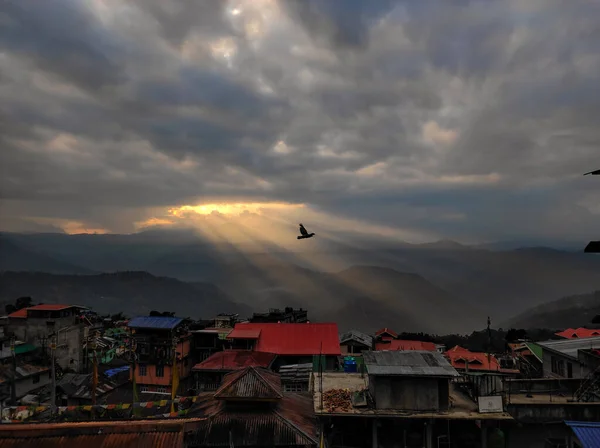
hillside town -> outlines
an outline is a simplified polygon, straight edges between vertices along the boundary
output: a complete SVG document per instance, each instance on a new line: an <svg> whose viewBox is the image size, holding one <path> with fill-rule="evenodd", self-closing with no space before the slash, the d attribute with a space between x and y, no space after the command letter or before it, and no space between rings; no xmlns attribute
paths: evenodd
<svg viewBox="0 0 600 448"><path fill-rule="evenodd" d="M307 310L290 308L269 310L244 320L235 314L220 314L211 319L196 321L156 312L127 319L123 316L103 317L84 307L68 304L41 304L22 307L3 317L0 328L2 344L0 372L1 413L0 446L30 447L39 438L78 447L86 440L98 440L98 445L116 446L231 447L239 446L350 447L533 447L597 447L600 416L600 328L566 328L545 341L518 339L506 344L504 352L476 352L458 345L450 347L432 342L402 339L397 329L383 328L371 335L355 330L340 334L335 322L310 322Z"/></svg>

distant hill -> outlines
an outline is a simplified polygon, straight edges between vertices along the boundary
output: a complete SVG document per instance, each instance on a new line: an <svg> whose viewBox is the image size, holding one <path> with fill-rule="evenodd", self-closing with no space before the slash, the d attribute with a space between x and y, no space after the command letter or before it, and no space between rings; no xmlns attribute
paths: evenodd
<svg viewBox="0 0 600 448"><path fill-rule="evenodd" d="M19 271L34 271L61 274L85 274L92 273L91 270L66 262L50 256L21 247L19 245L0 235L0 272L8 270Z"/></svg>
<svg viewBox="0 0 600 448"><path fill-rule="evenodd" d="M584 294L565 297L558 300L534 307L518 315L512 319L508 320L504 327L521 328L548 328L555 329L576 328L590 325L592 320L595 316L600 314L600 290L589 294Z"/></svg>
<svg viewBox="0 0 600 448"><path fill-rule="evenodd" d="M350 287L342 287L334 274L356 266L377 266L391 269L399 273L417 274L467 309L476 309L491 317L493 324L504 321L530 308L562 297L600 290L600 256L539 247L494 251L445 240L424 244L413 244L374 237L369 239L353 234L347 243L319 236L307 244L298 245L294 251L279 248L221 244L216 246L200 239L192 232L172 232L154 230L131 235L0 234L2 238L29 252L28 257L3 258L3 269L34 271L55 269L62 264L60 272L77 273L82 269L96 272L143 271L188 282L204 282L216 285L232 297L254 309L295 303L307 307L314 301L321 313L330 313L359 296L356 282ZM56 263L36 261L38 255L55 259ZM379 300L380 304L391 302Z"/></svg>
<svg viewBox="0 0 600 448"><path fill-rule="evenodd" d="M88 275L57 275L38 273L6 272L0 274L0 302L13 302L18 296L31 296L35 303L61 303L76 304L90 307L100 313L115 313L122 310L126 315L147 315L151 310L175 312L177 316L199 318L210 318L220 312L237 312L244 316L251 312L246 306L234 303L227 295L213 284L205 283L190 284L171 278L159 277L143 272L125 272L110 274Z"/></svg>

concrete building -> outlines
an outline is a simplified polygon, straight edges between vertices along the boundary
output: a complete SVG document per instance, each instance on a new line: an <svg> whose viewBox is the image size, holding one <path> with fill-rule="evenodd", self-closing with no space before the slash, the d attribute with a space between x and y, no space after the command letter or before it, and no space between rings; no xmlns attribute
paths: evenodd
<svg viewBox="0 0 600 448"><path fill-rule="evenodd" d="M268 313L254 313L250 321L252 323L303 323L308 322L308 311L301 308L295 309L291 307L287 307L282 310L280 309L271 308Z"/></svg>
<svg viewBox="0 0 600 448"><path fill-rule="evenodd" d="M374 342L373 337L357 330L351 330L340 335L340 348L342 355L359 355L366 351L374 350Z"/></svg>
<svg viewBox="0 0 600 448"><path fill-rule="evenodd" d="M50 368L46 366L42 366L23 362L18 362L15 373L12 364L6 364L0 365L0 387L2 391L0 399L5 402L11 396L11 384L14 376L15 380L15 385L16 399L18 400L26 395L51 383L51 377Z"/></svg>
<svg viewBox="0 0 600 448"><path fill-rule="evenodd" d="M409 411L438 411L447 410L449 406L449 380L459 376L458 372L451 366L445 358L436 352L426 351L389 351L387 352L368 352L363 355L365 364L369 378L369 391L374 403L375 409L399 409Z"/></svg>
<svg viewBox="0 0 600 448"><path fill-rule="evenodd" d="M55 355L57 364L63 369L77 372L81 371L84 365L83 358L84 333L85 323L80 317L80 311L85 308L79 306L59 304L42 304L16 311L8 316L7 333L15 336L18 340L27 342L36 346L45 349L49 346L52 336L56 338L56 348Z"/></svg>
<svg viewBox="0 0 600 448"><path fill-rule="evenodd" d="M189 387L187 379L190 377L192 366L190 358L191 338L183 319L174 317L135 317L127 324L131 331L135 346L136 361L133 373L138 388L141 393L151 393L155 392L166 393L171 392L173 379L173 368L175 357L175 349L179 381L179 391L184 390Z"/></svg>
<svg viewBox="0 0 600 448"><path fill-rule="evenodd" d="M542 347L543 377L566 378L584 378L592 373L595 368L585 363L584 359L579 357L579 351L583 350L587 351L596 349L600 349L600 337L588 337L590 338L553 340L536 343Z"/></svg>

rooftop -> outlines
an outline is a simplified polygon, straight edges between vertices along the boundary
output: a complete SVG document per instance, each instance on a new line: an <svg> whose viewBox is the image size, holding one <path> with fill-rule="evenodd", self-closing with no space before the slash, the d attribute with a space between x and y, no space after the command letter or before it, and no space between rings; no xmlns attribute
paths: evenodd
<svg viewBox="0 0 600 448"><path fill-rule="evenodd" d="M386 342L378 342L376 345L376 350L380 351L389 350L393 351L404 350L417 350L436 351L436 346L433 342L428 342L408 340L400 340L396 339Z"/></svg>
<svg viewBox="0 0 600 448"><path fill-rule="evenodd" d="M357 330L351 330L347 332L340 335L340 344L344 344L346 342L351 341L355 341L360 343L366 346L371 347L373 342L373 337Z"/></svg>
<svg viewBox="0 0 600 448"><path fill-rule="evenodd" d="M377 351L364 353L363 358L369 375L419 376L444 377L457 377L459 374L442 355L434 351L410 350L412 351Z"/></svg>
<svg viewBox="0 0 600 448"><path fill-rule="evenodd" d="M600 329L590 329L581 327L576 329L569 328L555 334L566 339L585 338L594 337L600 336Z"/></svg>
<svg viewBox="0 0 600 448"><path fill-rule="evenodd" d="M583 445L584 448L600 447L600 423L594 422L587 422L565 421L566 424L572 429L576 436Z"/></svg>
<svg viewBox="0 0 600 448"><path fill-rule="evenodd" d="M159 329L173 329L179 325L184 319L173 317L155 317L139 316L141 317L136 317L130 320L127 327L134 328Z"/></svg>
<svg viewBox="0 0 600 448"><path fill-rule="evenodd" d="M518 370L505 369L501 368L499 361L494 355L481 352L472 352L460 346L456 346L444 353L444 355L449 359L452 366L457 369L462 369L472 371L477 371L496 372L508 374L513 373L518 373Z"/></svg>
<svg viewBox="0 0 600 448"><path fill-rule="evenodd" d="M192 434L188 441L189 447L212 446L302 446L316 445L318 439L312 398L307 394L294 393L285 395L282 399L277 401L273 408L254 407L241 410L228 408L221 400L215 400L211 394L201 394L188 415L201 416L207 418L196 432Z"/></svg>
<svg viewBox="0 0 600 448"><path fill-rule="evenodd" d="M377 410L369 406L359 407L353 406L350 397L347 403L343 403L336 398L334 408L329 403L325 403L322 411L320 407L321 394L319 390L320 374L314 373L315 392L314 397L314 409L316 414L325 415L371 417L384 416L392 417L415 418L461 419L470 420L484 419L501 420L512 420L511 416L506 413L479 413L477 404L452 386L450 390L451 407L448 411L430 412L422 412L395 410ZM360 374L353 373L325 372L322 376L322 382L324 395L329 391L343 391L356 392L368 389L369 380L366 375L363 379ZM345 395L352 397L350 393Z"/></svg>
<svg viewBox="0 0 600 448"><path fill-rule="evenodd" d="M397 338L398 336L398 334L392 330L386 327L379 330L375 333L376 336L380 336L384 334L386 334L392 336L393 338Z"/></svg>
<svg viewBox="0 0 600 448"><path fill-rule="evenodd" d="M185 431L196 429L203 419L199 418L187 419L154 420L142 421L101 421L54 423L22 424L0 424L0 448L41 448L61 446L109 446L115 448L128 448L132 445L154 447L183 447Z"/></svg>
<svg viewBox="0 0 600 448"><path fill-rule="evenodd" d="M228 334L228 339L259 339L261 331L260 329L248 329L236 328Z"/></svg>
<svg viewBox="0 0 600 448"><path fill-rule="evenodd" d="M27 318L27 312L31 310L34 311L59 311L72 308L86 308L79 306L75 305L61 304L42 304L20 309L12 313L7 317L14 318Z"/></svg>
<svg viewBox="0 0 600 448"><path fill-rule="evenodd" d="M320 354L327 355L341 355L339 343L338 328L336 323L238 323L228 338L232 338L232 334L239 330L249 330L260 331L260 335L254 350L259 351L273 353L280 355L316 355Z"/></svg>
<svg viewBox="0 0 600 448"><path fill-rule="evenodd" d="M214 398L219 399L252 400L278 400L283 397L280 376L270 370L258 367L247 367L247 368L229 373L223 379L221 385L214 394Z"/></svg>
<svg viewBox="0 0 600 448"><path fill-rule="evenodd" d="M275 358L275 354L269 353L246 350L225 350L213 354L205 360L197 364L193 368L194 371L223 371L234 370L250 366L259 367L269 367Z"/></svg>
<svg viewBox="0 0 600 448"><path fill-rule="evenodd" d="M572 339L554 340L539 342L536 344L542 347L542 349L548 349L576 359L578 350L583 349L596 349L600 348L600 337L591 337L593 338Z"/></svg>

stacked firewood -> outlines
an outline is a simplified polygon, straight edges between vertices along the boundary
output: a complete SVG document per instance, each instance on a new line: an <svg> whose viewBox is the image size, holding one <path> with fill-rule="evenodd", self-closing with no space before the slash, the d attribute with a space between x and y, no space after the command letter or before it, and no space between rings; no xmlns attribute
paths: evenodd
<svg viewBox="0 0 600 448"><path fill-rule="evenodd" d="M323 393L323 406L325 410L329 413L342 412L348 412L352 410L351 396L352 392L348 389L331 389Z"/></svg>

